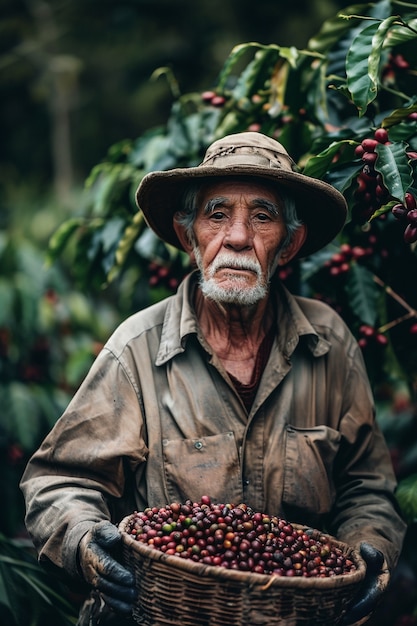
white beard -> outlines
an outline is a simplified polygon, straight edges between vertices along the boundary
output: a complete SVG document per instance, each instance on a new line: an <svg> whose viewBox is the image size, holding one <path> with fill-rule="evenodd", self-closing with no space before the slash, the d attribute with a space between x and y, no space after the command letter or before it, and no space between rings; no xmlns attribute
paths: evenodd
<svg viewBox="0 0 417 626"><path fill-rule="evenodd" d="M266 278L262 275L262 269L260 264L256 259L252 259L234 254L228 253L221 254L217 256L209 267L205 276L203 272L202 261L199 249L196 246L193 251L197 265L200 271L200 287L204 296L216 302L224 304L235 304L245 306L251 306L265 298L268 294L270 279L277 266L279 256L278 254ZM246 278L237 274L230 274L230 282L227 287L219 285L215 278L216 271L222 267L229 268L234 268L248 270L256 273L256 283L251 286L247 286Z"/></svg>

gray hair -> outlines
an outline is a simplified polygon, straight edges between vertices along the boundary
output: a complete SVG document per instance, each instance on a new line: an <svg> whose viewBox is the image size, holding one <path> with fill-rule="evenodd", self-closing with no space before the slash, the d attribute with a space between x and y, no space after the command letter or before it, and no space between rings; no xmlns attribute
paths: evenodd
<svg viewBox="0 0 417 626"><path fill-rule="evenodd" d="M185 228L186 234L192 244L195 245L194 230L194 223L196 218L198 206L198 198L202 189L201 182L196 181L192 183L184 194L182 201L183 208L175 214L174 218L176 222ZM299 229L303 222L297 214L296 207L296 203L294 197L283 188L279 188L277 192L283 206L283 216L287 231L287 235L281 247L281 253L291 243L294 233Z"/></svg>

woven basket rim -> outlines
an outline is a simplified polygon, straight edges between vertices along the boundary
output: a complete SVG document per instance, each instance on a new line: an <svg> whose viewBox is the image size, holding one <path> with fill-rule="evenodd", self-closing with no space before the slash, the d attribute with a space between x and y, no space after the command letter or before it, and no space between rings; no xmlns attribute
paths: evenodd
<svg viewBox="0 0 417 626"><path fill-rule="evenodd" d="M295 576L289 577L270 574L260 574L253 572L243 572L236 570L231 570L220 566L208 565L173 555L169 555L135 539L126 530L129 522L132 517L132 514L125 517L119 524L122 540L126 547L131 549L139 555L141 559L164 563L171 567L199 576L206 576L221 581L233 581L247 584L250 587L268 588L272 587L316 589L317 590L334 589L355 584L362 581L366 572L366 563L356 549L324 532L319 534L327 538L333 545L342 549L355 562L356 570L350 573L337 575L325 578L313 577L299 577Z"/></svg>

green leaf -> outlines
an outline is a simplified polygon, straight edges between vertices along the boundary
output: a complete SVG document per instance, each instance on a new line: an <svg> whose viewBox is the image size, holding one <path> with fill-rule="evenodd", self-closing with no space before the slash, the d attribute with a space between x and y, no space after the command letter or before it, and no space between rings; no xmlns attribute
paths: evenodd
<svg viewBox="0 0 417 626"><path fill-rule="evenodd" d="M42 569L31 552L32 548L13 540L0 535L0 605L8 607L14 618L16 624L31 624L36 625L44 622L45 613L49 614L54 623L58 623L64 626L69 626L76 623L76 610L65 596L63 588Z"/></svg>
<svg viewBox="0 0 417 626"><path fill-rule="evenodd" d="M233 98L238 102L245 98L247 98L256 91L261 78L271 73L278 56L276 48L271 55L271 48L264 48L256 51L254 58L247 66L241 74L232 93ZM264 81L262 79L262 87Z"/></svg>
<svg viewBox="0 0 417 626"><path fill-rule="evenodd" d="M318 34L309 40L308 47L311 50L323 53L330 49L341 40L345 33L358 23L359 19L357 18L345 19L338 14L324 21ZM354 15L363 14L367 6L363 4L358 4L343 9L343 14L348 15Z"/></svg>
<svg viewBox="0 0 417 626"><path fill-rule="evenodd" d="M0 326L6 326L12 323L13 315L14 289L12 283L8 280L1 278L0 281Z"/></svg>
<svg viewBox="0 0 417 626"><path fill-rule="evenodd" d="M86 222L85 218L77 217L69 219L60 226L50 238L46 258L47 265L51 265L61 254L65 248L69 240L76 230L82 226Z"/></svg>
<svg viewBox="0 0 417 626"><path fill-rule="evenodd" d="M254 42L247 42L249 43L240 44L234 47L226 60L224 64L221 72L219 76L217 84L217 88L219 92L223 91L233 68L250 49L255 48L259 49L262 48L261 44Z"/></svg>
<svg viewBox="0 0 417 626"><path fill-rule="evenodd" d="M38 322L38 308L36 296L40 298L42 291L42 285L37 284L35 280L21 272L17 272L14 277L14 283L16 296L15 305L19 315L19 320L20 330L22 334L28 337L33 335L33 331L37 328Z"/></svg>
<svg viewBox="0 0 417 626"><path fill-rule="evenodd" d="M398 202L397 200L393 200L381 206L373 213L369 219L369 221L370 221L384 214L389 212L395 204L399 203Z"/></svg>
<svg viewBox="0 0 417 626"><path fill-rule="evenodd" d="M90 189L92 202L92 215L111 216L114 210L115 205L132 180L137 174L136 170L129 164L124 163L120 164L107 163L102 168L101 172Z"/></svg>
<svg viewBox="0 0 417 626"><path fill-rule="evenodd" d="M388 129L394 127L407 119L410 113L417 111L417 104L411 104L410 106L404 107L399 108L394 110L382 120L381 125L384 128ZM408 123L406 125L413 134L415 133L415 128L413 124ZM417 98L415 95L411 101L416 102ZM397 129L393 128L394 132ZM391 133L390 136L391 139Z"/></svg>
<svg viewBox="0 0 417 626"><path fill-rule="evenodd" d="M40 421L39 410L35 402L29 386L16 381L8 385L9 403L8 407L3 407L3 410L10 410L10 434L18 440L24 449L29 451L34 449L37 444L40 430Z"/></svg>
<svg viewBox="0 0 417 626"><path fill-rule="evenodd" d="M413 474L400 481L400 482L397 488L396 495L401 510L407 523L411 524L417 521L417 474Z"/></svg>
<svg viewBox="0 0 417 626"><path fill-rule="evenodd" d="M291 68L296 69L298 60L299 60L301 54L304 54L304 51L299 51L296 47L293 46L289 47L279 47L279 53L280 57L288 61Z"/></svg>
<svg viewBox="0 0 417 626"><path fill-rule="evenodd" d="M367 26L361 30L354 40L346 58L346 64L347 84L354 103L357 107L359 112L359 116L363 116L366 112L368 105L374 100L377 95L377 83L375 80L375 58L373 62L373 70L371 76L369 65L370 56L373 49L373 42L379 27L378 23Z"/></svg>
<svg viewBox="0 0 417 626"><path fill-rule="evenodd" d="M353 41L346 58L346 64L347 84L354 103L357 106L360 116L364 115L369 104L374 101L378 94L380 70L383 59L382 60L383 49L388 33L398 18L395 16L390 16L378 23L372 24L362 29Z"/></svg>
<svg viewBox="0 0 417 626"><path fill-rule="evenodd" d="M401 142L389 144L377 144L376 149L378 157L375 163L375 170L382 175L384 184L389 191L391 196L397 199L401 202L404 202L405 194L413 182L412 171L406 152L407 144Z"/></svg>
<svg viewBox="0 0 417 626"><path fill-rule="evenodd" d="M52 395L49 388L41 385L36 385L31 389L34 400L42 415L42 419L47 423L50 429L54 425L57 419L64 411L70 400L70 393L63 390L55 389Z"/></svg>
<svg viewBox="0 0 417 626"><path fill-rule="evenodd" d="M376 322L377 314L377 303L380 293L376 284L373 278L373 274L368 269L361 265L353 263L347 277L346 289L349 299L351 308L356 316L359 318L362 323L374 327Z"/></svg>
<svg viewBox="0 0 417 626"><path fill-rule="evenodd" d="M404 16L404 21L406 25L394 25L389 34L386 41L386 46L393 47L402 44L417 38L417 17L411 16Z"/></svg>
<svg viewBox="0 0 417 626"><path fill-rule="evenodd" d="M311 68L311 72L309 74L309 84L305 96L306 102L309 108L311 108L318 120L320 120L322 124L326 124L329 120L328 98L330 91L327 74L327 62L322 62L320 63L316 63L316 66ZM291 77L290 75L288 82L291 86Z"/></svg>
<svg viewBox="0 0 417 626"><path fill-rule="evenodd" d="M146 133L135 141L132 150L129 155L129 162L136 168L142 170L146 173L154 169L154 163L158 162L169 149L169 138L166 136L165 129L159 128Z"/></svg>
<svg viewBox="0 0 417 626"><path fill-rule="evenodd" d="M229 133L238 132L244 128L241 128L242 120L237 114L235 110L232 110L227 113L222 120L218 126L216 130L216 139L223 137Z"/></svg>
<svg viewBox="0 0 417 626"><path fill-rule="evenodd" d="M309 158L306 163L303 173L314 178L323 178L331 166L337 155L342 151L344 146L356 146L358 143L350 140L341 140L343 141L334 142L326 149L315 156Z"/></svg>
<svg viewBox="0 0 417 626"><path fill-rule="evenodd" d="M13 616L17 623L18 617L17 613L14 610L14 603L8 590L7 582L10 577L10 573L7 568L3 567L3 566L0 560L0 605L7 607L10 612Z"/></svg>
<svg viewBox="0 0 417 626"><path fill-rule="evenodd" d="M144 226L144 216L142 212L138 211L133 217L132 221L126 228L119 242L115 255L117 265L121 266L124 262L126 258L138 237Z"/></svg>
<svg viewBox="0 0 417 626"><path fill-rule="evenodd" d="M65 371L68 384L75 387L79 385L81 381L86 375L94 360L94 356L91 345L88 345L77 350L71 353L67 361Z"/></svg>
<svg viewBox="0 0 417 626"><path fill-rule="evenodd" d="M100 236L103 250L106 253L115 249L116 245L120 239L123 229L125 225L125 221L120 217L115 217L104 223Z"/></svg>
<svg viewBox="0 0 417 626"><path fill-rule="evenodd" d="M375 34L372 40L372 47L368 61L368 72L374 88L376 92L380 81L379 80L381 61L382 50L387 38L388 33L393 25L397 20L397 16L390 16L382 21L379 25Z"/></svg>
<svg viewBox="0 0 417 626"><path fill-rule="evenodd" d="M362 169L362 165L353 163L340 168L336 168L328 173L326 180L339 191L343 194L350 187L353 181L356 181L357 176Z"/></svg>

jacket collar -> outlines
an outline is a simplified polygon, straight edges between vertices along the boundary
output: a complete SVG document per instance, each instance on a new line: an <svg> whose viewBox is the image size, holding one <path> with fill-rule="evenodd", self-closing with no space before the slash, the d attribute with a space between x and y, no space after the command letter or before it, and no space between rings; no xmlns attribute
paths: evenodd
<svg viewBox="0 0 417 626"><path fill-rule="evenodd" d="M176 295L172 296L168 301L163 324L160 344L155 363L158 366L163 364L180 353L184 352L187 337L192 334L200 336L200 330L194 309L192 305L194 291L196 287L198 275L197 270L187 276L182 282L179 287Z"/></svg>
<svg viewBox="0 0 417 626"><path fill-rule="evenodd" d="M303 311L301 302L309 302L304 298L298 297L291 294L281 282L275 282L276 303L277 319L277 336L280 349L285 358L289 359L300 341L301 337L305 337L305 342L307 347L315 357L321 356L328 352L330 348L330 344L313 326Z"/></svg>
<svg viewBox="0 0 417 626"><path fill-rule="evenodd" d="M184 352L187 339L190 335L196 335L201 344L207 347L202 336L193 306L193 295L197 284L198 274L196 270L186 277L179 286L177 294L169 298L162 329L160 344L155 363L158 366L162 365L178 354ZM293 296L281 283L277 282L273 286L276 296L277 326L277 338L280 350L286 359L290 358L302 336L306 336L306 345L313 355L317 357L327 353L331 344L315 330L303 312L297 297Z"/></svg>

